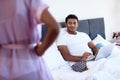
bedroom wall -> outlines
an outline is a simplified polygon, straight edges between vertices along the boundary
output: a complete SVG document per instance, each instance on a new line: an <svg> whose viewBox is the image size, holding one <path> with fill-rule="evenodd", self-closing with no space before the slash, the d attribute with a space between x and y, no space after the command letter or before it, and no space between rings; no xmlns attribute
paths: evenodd
<svg viewBox="0 0 120 80"><path fill-rule="evenodd" d="M77 15L80 20L85 19L93 18L104 17L105 21L105 30L107 39L110 40L112 35L112 32L119 31L120 31L120 26L119 28L120 24L120 0L45 0L46 3L50 6L49 11L53 14L57 21L64 21L65 17L70 13L73 13Z"/></svg>

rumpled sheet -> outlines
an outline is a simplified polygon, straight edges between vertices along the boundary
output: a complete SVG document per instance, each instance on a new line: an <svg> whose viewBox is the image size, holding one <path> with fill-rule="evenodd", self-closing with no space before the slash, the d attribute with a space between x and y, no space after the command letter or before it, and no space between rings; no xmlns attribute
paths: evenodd
<svg viewBox="0 0 120 80"><path fill-rule="evenodd" d="M51 71L54 78L54 80L120 80L120 49L119 49L115 46L112 51L110 56L109 57L100 59L96 61L91 61L87 62L87 67L88 65L89 70L82 72L75 72L68 66L67 65L62 67L62 68L55 70Z"/></svg>

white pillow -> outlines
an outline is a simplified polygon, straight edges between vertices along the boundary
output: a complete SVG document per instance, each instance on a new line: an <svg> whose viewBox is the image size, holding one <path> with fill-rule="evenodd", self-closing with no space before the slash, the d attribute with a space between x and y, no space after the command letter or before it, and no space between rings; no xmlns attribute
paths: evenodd
<svg viewBox="0 0 120 80"><path fill-rule="evenodd" d="M48 48L43 56L44 59L48 67L51 71L54 70L58 69L66 65L68 65L68 64L63 58L61 54L58 50L57 47L56 42L55 42Z"/></svg>
<svg viewBox="0 0 120 80"><path fill-rule="evenodd" d="M104 39L101 35L97 34L97 37L96 38L92 40L95 45L99 48L103 46L106 46L112 44L110 42Z"/></svg>

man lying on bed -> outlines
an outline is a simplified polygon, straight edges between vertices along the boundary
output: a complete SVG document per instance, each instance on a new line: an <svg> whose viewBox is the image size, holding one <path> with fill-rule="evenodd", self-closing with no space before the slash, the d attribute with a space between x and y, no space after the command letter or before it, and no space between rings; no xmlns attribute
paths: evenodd
<svg viewBox="0 0 120 80"><path fill-rule="evenodd" d="M73 70L76 71L83 72L81 71L87 70L86 63L88 56L92 55L93 53L96 56L98 52L98 48L93 44L90 38L86 33L82 32L80 32L76 31L76 30L78 26L78 19L76 15L72 14L71 14L67 16L65 20L66 26L67 27L63 29L60 34L57 40L57 44L58 48L62 55L64 59L64 60L69 61L69 63Z"/></svg>

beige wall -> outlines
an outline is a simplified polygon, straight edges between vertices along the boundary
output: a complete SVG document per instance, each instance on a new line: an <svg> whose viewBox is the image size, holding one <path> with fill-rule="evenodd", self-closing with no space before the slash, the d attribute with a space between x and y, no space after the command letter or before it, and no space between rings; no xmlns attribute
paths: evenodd
<svg viewBox="0 0 120 80"><path fill-rule="evenodd" d="M80 20L84 19L93 18L104 17L105 21L105 27L107 39L110 40L111 38L112 32L116 31L120 31L120 0L45 0L48 5L50 6L49 11L53 14L57 21L64 21L64 19L69 13L73 13L77 15Z"/></svg>

